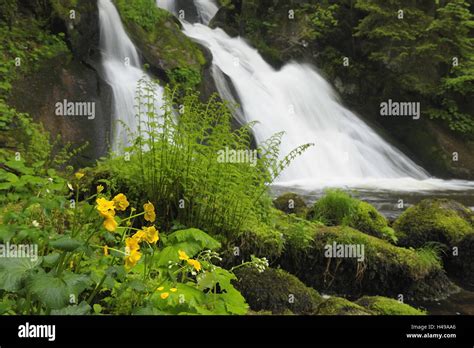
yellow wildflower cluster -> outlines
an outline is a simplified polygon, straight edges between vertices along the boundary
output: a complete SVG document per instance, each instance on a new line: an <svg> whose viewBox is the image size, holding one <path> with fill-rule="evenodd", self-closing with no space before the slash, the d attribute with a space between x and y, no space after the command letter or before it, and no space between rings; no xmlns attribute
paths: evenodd
<svg viewBox="0 0 474 348"><path fill-rule="evenodd" d="M198 260L192 259L187 255L185 251L180 250L178 251L179 257L179 259L182 260L187 261L187 263L191 266L197 271L199 272L202 269L201 264Z"/></svg>
<svg viewBox="0 0 474 348"><path fill-rule="evenodd" d="M133 238L127 238L125 242L126 242L126 249L125 266L128 270L129 269L133 267L137 264L140 259L142 254L139 252L140 246L138 242L135 238L131 237Z"/></svg>
<svg viewBox="0 0 474 348"><path fill-rule="evenodd" d="M115 210L124 211L128 208L129 204L125 195L123 194L119 194L110 201L102 197L96 199L97 206L96 208L101 216L104 218L103 226L110 232L114 232L117 229L118 225L115 219Z"/></svg>
<svg viewBox="0 0 474 348"><path fill-rule="evenodd" d="M147 227L142 227L142 229L136 232L132 237L126 238L125 243L125 267L129 269L135 266L141 258L140 243L145 241L150 244L156 244L159 239L158 231L155 226L151 226ZM118 224L115 218L116 211L124 211L130 206L126 196L120 193L111 200L101 197L97 198L96 202L97 204L96 208L99 213L104 219L103 225L105 229L111 232L116 231ZM146 221L153 222L156 220L156 215L154 206L150 201L144 205L144 218ZM105 257L109 254L109 248L105 245L104 250ZM97 189L98 194L104 190L103 186L99 185ZM129 218L125 223L130 226ZM136 210L131 207L132 213Z"/></svg>
<svg viewBox="0 0 474 348"><path fill-rule="evenodd" d="M144 218L145 220L153 223L156 219L156 217L154 205L150 202L149 202L145 204L144 205L144 209L145 213Z"/></svg>

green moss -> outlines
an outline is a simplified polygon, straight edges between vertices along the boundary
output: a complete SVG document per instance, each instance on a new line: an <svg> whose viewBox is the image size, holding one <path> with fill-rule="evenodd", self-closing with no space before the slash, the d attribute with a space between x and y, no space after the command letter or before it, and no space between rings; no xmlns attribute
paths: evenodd
<svg viewBox="0 0 474 348"><path fill-rule="evenodd" d="M156 2L153 0L137 0L131 1L121 0L117 0L116 3L120 10L121 15L126 21L131 22L129 21L139 24L141 28L148 32L154 32L156 24L161 22L169 18L170 14L168 12L161 9L156 6Z"/></svg>
<svg viewBox="0 0 474 348"><path fill-rule="evenodd" d="M341 190L328 190L323 197L322 197L316 202L308 213L308 219L319 221L330 226L341 225L357 210L358 201L353 198L347 193Z"/></svg>
<svg viewBox="0 0 474 348"><path fill-rule="evenodd" d="M345 226L333 227L319 227L312 225L312 232L307 229L304 233L304 239L298 230L290 228L281 230L286 240L284 252L280 260L280 266L298 277L308 285L327 293L340 293L358 296L362 294L382 294L390 296L396 296L401 293L417 298L443 296L449 291L451 283L445 275L439 258L435 255L427 253L420 255L418 251L395 246L385 241ZM335 244L340 245L353 245L360 248L364 247L364 259L361 263L356 257L332 258L325 256L326 248Z"/></svg>
<svg viewBox="0 0 474 348"><path fill-rule="evenodd" d="M248 260L251 255L259 257L264 257L271 261L279 258L283 252L284 242L281 232L266 224L255 222L251 223L247 221L241 232L237 236L233 237L231 236L228 244L230 248L224 254L226 263L233 264L239 263L243 260ZM239 247L239 254L235 255L235 247Z"/></svg>
<svg viewBox="0 0 474 348"><path fill-rule="evenodd" d="M129 0L114 0L126 28L133 40L150 64L154 64L159 63L160 67L166 72L172 72L179 68L185 68L197 72L201 72L201 68L207 63L203 53L197 44L196 44L182 33L179 22L166 11L157 7L154 0L150 0L128 1Z"/></svg>
<svg viewBox="0 0 474 348"><path fill-rule="evenodd" d="M396 300L380 296L365 296L360 298L356 303L374 312L379 315L426 315L425 311L417 309L409 305L400 302Z"/></svg>
<svg viewBox="0 0 474 348"><path fill-rule="evenodd" d="M190 68L183 67L181 68L177 68L167 71L168 76L172 85L178 85L185 89L185 90L194 88L201 83L201 77L200 72Z"/></svg>
<svg viewBox="0 0 474 348"><path fill-rule="evenodd" d="M394 230L388 226L386 218L379 213L373 206L368 203L360 201L358 204L354 214L347 219L346 223L350 226L360 231L376 237L391 241L396 243L397 239Z"/></svg>
<svg viewBox="0 0 474 348"><path fill-rule="evenodd" d="M372 315L373 312L361 306L346 299L339 297L330 297L330 298L322 302L319 306L317 310L317 315Z"/></svg>
<svg viewBox="0 0 474 348"><path fill-rule="evenodd" d="M305 201L298 195L294 193L284 193L274 200L273 204L275 208L288 214L294 213L300 216L304 216L306 212L307 207Z"/></svg>
<svg viewBox="0 0 474 348"><path fill-rule="evenodd" d="M407 209L395 222L393 226L400 240L400 244L415 247L419 247L428 242L436 242L441 243L447 246L451 246L458 242L466 235L474 232L471 222L472 214L466 207L457 202L444 199L439 199L433 200L429 199L423 201L418 204Z"/></svg>
<svg viewBox="0 0 474 348"><path fill-rule="evenodd" d="M264 272L260 273L254 268L244 267L235 271L239 281L235 285L247 301L253 311L270 311L274 314L287 314L291 313L298 314L313 314L322 300L319 294L313 289L306 286L294 276L280 269L267 268Z"/></svg>

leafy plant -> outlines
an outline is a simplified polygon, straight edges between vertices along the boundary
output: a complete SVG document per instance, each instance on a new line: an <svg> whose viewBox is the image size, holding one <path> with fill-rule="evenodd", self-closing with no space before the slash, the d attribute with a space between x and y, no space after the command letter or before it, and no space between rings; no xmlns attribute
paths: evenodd
<svg viewBox="0 0 474 348"><path fill-rule="evenodd" d="M251 149L251 131L252 123L234 131L232 124L232 115L226 103L220 101L214 96L205 104L201 103L195 93L188 93L180 102L178 116L173 110L173 91L166 90L163 106L159 108L152 82L142 80L139 85L137 99L137 116L139 127L137 134L131 134L129 138L136 139L133 145L124 149L129 160L124 160L124 156L117 156L104 164L116 177L130 177L128 185L134 188L157 206L160 213L159 220L163 229L169 229L176 220L185 226L200 228L212 234L229 235L237 233L244 222L266 209L271 202L265 199L268 185L290 164L291 160L303 152L310 144L302 145L280 160L279 147L283 133L276 134L265 142L261 143L257 149ZM225 152L241 153L248 157L241 160L225 160Z"/></svg>

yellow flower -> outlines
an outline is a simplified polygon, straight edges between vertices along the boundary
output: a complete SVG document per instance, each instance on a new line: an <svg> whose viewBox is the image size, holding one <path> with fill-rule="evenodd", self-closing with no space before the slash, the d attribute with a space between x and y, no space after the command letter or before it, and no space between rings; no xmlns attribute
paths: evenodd
<svg viewBox="0 0 474 348"><path fill-rule="evenodd" d="M164 287L162 286L156 289L159 291L165 290L164 289Z"/></svg>
<svg viewBox="0 0 474 348"><path fill-rule="evenodd" d="M109 249L107 245L106 244L103 248L104 256L108 256L109 255L109 251L108 251Z"/></svg>
<svg viewBox="0 0 474 348"><path fill-rule="evenodd" d="M115 219L112 215L107 215L109 216L106 216L104 221L103 224L104 228L110 232L114 232L117 229L118 225Z"/></svg>
<svg viewBox="0 0 474 348"><path fill-rule="evenodd" d="M158 232L154 226L150 226L152 227L143 227L144 237L144 238L147 242L151 244L155 244L159 239L159 237Z"/></svg>
<svg viewBox="0 0 474 348"><path fill-rule="evenodd" d="M114 202L101 197L96 200L97 206L96 208L99 212L102 217L106 218L109 216L115 216L115 209Z"/></svg>
<svg viewBox="0 0 474 348"><path fill-rule="evenodd" d="M133 267L137 264L141 257L141 253L137 250L131 250L129 254L125 258L125 266L128 270L129 269Z"/></svg>
<svg viewBox="0 0 474 348"><path fill-rule="evenodd" d="M189 257L186 253L185 251L180 250L178 251L179 257L179 259L182 260L188 260L189 258Z"/></svg>
<svg viewBox="0 0 474 348"><path fill-rule="evenodd" d="M143 230L140 230L136 232L132 237L134 239L139 243L144 239L146 234Z"/></svg>
<svg viewBox="0 0 474 348"><path fill-rule="evenodd" d="M155 221L156 217L154 205L150 202L146 203L143 205L145 213L144 218L145 220L153 223Z"/></svg>
<svg viewBox="0 0 474 348"><path fill-rule="evenodd" d="M96 189L97 189L97 193L101 193L104 189L104 186L102 185L98 185Z"/></svg>
<svg viewBox="0 0 474 348"><path fill-rule="evenodd" d="M80 180L83 176L84 177L85 174L80 172L79 172L75 173L75 175L76 179Z"/></svg>
<svg viewBox="0 0 474 348"><path fill-rule="evenodd" d="M162 299L165 299L169 297L169 293L167 292L162 293L160 296Z"/></svg>
<svg viewBox="0 0 474 348"><path fill-rule="evenodd" d="M117 210L125 211L129 205L129 201L128 203L127 198L124 194L120 193L113 198L113 201Z"/></svg>
<svg viewBox="0 0 474 348"><path fill-rule="evenodd" d="M172 292L176 292L177 290L177 288L171 288L170 291Z"/></svg>
<svg viewBox="0 0 474 348"><path fill-rule="evenodd" d="M125 244L126 242L126 250L128 250L127 253L129 254L133 251L135 251L139 249L140 247L138 241L134 238L127 238Z"/></svg>
<svg viewBox="0 0 474 348"><path fill-rule="evenodd" d="M196 271L200 271L201 269L201 265L199 261L192 259L188 259L187 262L189 265L193 266Z"/></svg>

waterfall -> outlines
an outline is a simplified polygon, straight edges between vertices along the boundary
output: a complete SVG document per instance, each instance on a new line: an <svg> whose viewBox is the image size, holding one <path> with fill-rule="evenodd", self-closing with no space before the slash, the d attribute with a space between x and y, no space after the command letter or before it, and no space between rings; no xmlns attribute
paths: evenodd
<svg viewBox="0 0 474 348"><path fill-rule="evenodd" d="M290 167L285 170L279 179L279 184L308 187L345 186L349 187L409 190L456 189L472 188L472 183L460 181L446 181L430 178L427 172L386 141L355 114L340 104L333 89L325 79L310 65L290 62L280 70L276 70L266 62L257 51L241 38L232 38L219 28L212 29L200 23L183 22L184 31L186 35L210 49L213 56L213 76L222 98L227 98L231 94L223 74L229 77L239 98L242 107L244 122L259 121L253 132L258 144L277 132L286 131L281 146L281 154L286 154L298 146L309 142L316 145L293 161ZM195 0L195 4L205 25L214 14L217 8L213 0ZM160 0L156 3L160 6Z"/></svg>
<svg viewBox="0 0 474 348"><path fill-rule="evenodd" d="M202 23L206 25L208 25L211 20L215 15L218 11L218 7L213 1L205 0L195 0L195 3L194 1L196 7Z"/></svg>
<svg viewBox="0 0 474 348"><path fill-rule="evenodd" d="M119 151L122 147L130 145L130 139L128 139L128 132L137 132L138 124L135 114L135 98L138 81L143 78L148 78L146 74L142 69L140 59L137 51L124 29L118 11L110 0L99 0L98 2L100 29L100 45L102 53L102 64L105 80L111 86L113 94L112 119L112 127L111 142L113 151ZM155 85L156 92L160 100L163 93L161 86Z"/></svg>

